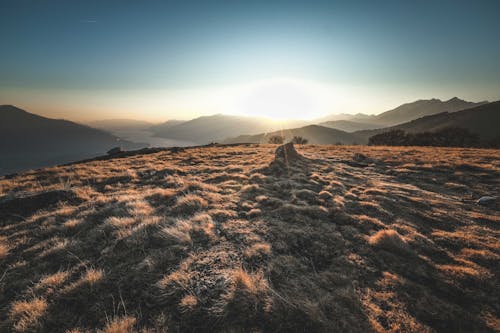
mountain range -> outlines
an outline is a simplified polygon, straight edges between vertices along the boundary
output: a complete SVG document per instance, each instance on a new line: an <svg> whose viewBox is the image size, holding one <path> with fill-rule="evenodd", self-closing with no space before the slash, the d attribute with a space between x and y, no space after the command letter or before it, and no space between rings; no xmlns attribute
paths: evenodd
<svg viewBox="0 0 500 333"><path fill-rule="evenodd" d="M202 144L224 140L224 139L242 134L254 134L273 131L284 128L291 128L299 126L305 126L307 122L298 120L282 121L277 121L264 118L217 114L216 115L204 116L183 122L177 124L171 120L165 123L151 127L151 129L154 134L159 137L196 142Z"/></svg>
<svg viewBox="0 0 500 333"><path fill-rule="evenodd" d="M224 140L223 143L266 143L270 136L277 135L285 136L285 140L289 140L294 136L301 136L307 138L310 144L334 144L338 143L347 144L367 144L370 137L377 134L391 130L398 129L413 133L417 132L434 131L446 127L458 127L465 128L476 134L484 141L494 140L500 138L500 131L498 125L500 122L500 101L490 103L480 104L469 109L452 112L443 112L426 116L397 125L375 129L355 131L350 133L349 132L318 125L284 130L271 133L262 133L255 135L242 135Z"/></svg>
<svg viewBox="0 0 500 333"><path fill-rule="evenodd" d="M370 136L394 129L399 129L409 132L431 131L450 126L466 128L479 135L482 140L498 140L499 135L498 125L500 121L500 102L489 103L485 102L474 103L455 98L445 101L434 99L408 103L378 115L357 114L353 115L343 114L326 117L307 122L298 120L282 121L275 121L263 118L217 114L210 116L205 116L186 121L172 120L159 124L153 124L142 121L122 119L89 122L92 127L65 120L52 119L32 114L11 105L0 105L0 174L5 174L21 170L59 164L103 154L112 147L120 146L128 150L148 146L195 145L213 142L228 143L267 143L270 137L276 135L284 136L288 140L295 136L305 137L313 144L366 144Z"/></svg>
<svg viewBox="0 0 500 333"><path fill-rule="evenodd" d="M104 131L65 120L51 119L30 113L11 105L0 105L0 175L30 168L37 168L55 164L68 162L104 154L111 148L120 146L126 149L139 148L135 144L121 139Z"/></svg>

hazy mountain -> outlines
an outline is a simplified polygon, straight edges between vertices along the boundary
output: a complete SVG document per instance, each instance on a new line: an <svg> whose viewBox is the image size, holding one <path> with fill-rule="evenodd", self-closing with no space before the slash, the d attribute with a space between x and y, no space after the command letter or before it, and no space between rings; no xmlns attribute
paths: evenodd
<svg viewBox="0 0 500 333"><path fill-rule="evenodd" d="M454 112L445 112L434 115L427 116L398 125L381 129L360 131L353 133L363 139L363 143L367 142L369 137L373 135L395 129L400 129L412 133L428 131L434 131L446 127L458 127L465 128L478 135L484 140L489 140L500 137L500 132L499 128L500 120L500 101L484 104L465 110Z"/></svg>
<svg viewBox="0 0 500 333"><path fill-rule="evenodd" d="M298 126L302 126L307 122L301 121L275 121L263 118L217 114L215 115L201 117L172 126L162 127L161 125L150 128L156 136L178 140L185 140L202 144L215 141L219 141L242 134L242 133L251 134L274 131L283 128L288 128Z"/></svg>
<svg viewBox="0 0 500 333"><path fill-rule="evenodd" d="M361 113L353 114L339 113L341 114L332 114L319 118L313 120L312 122L315 124L319 124L328 122L339 121L347 121L364 122L375 117L374 115L369 115Z"/></svg>
<svg viewBox="0 0 500 333"><path fill-rule="evenodd" d="M30 168L36 168L104 154L111 148L118 146L126 148L135 148L135 144L121 139L104 131L64 120L51 119L29 113L11 105L1 105L0 110L0 174L4 174Z"/></svg>
<svg viewBox="0 0 500 333"><path fill-rule="evenodd" d="M487 103L488 102L481 102L475 103L462 100L456 97L446 101L442 101L438 99L422 100L404 104L392 110L387 111L377 115L370 120L370 123L386 126L390 126L400 124L426 116L432 115L444 112L455 112L467 109Z"/></svg>
<svg viewBox="0 0 500 333"><path fill-rule="evenodd" d="M155 136L154 129L163 130L182 123L185 121L176 120L172 120L159 124L139 120L123 119L113 119L111 120L101 120L88 123L91 127L93 127L105 130L119 137L133 142L140 143L141 146L148 147L186 146L195 145L198 143L192 142L166 139Z"/></svg>
<svg viewBox="0 0 500 333"><path fill-rule="evenodd" d="M338 143L347 144L351 144L359 142L359 138L355 135L347 132L335 129L317 125L309 125L303 127L283 130L267 133L263 133L255 135L243 135L225 140L224 143L268 143L270 137L277 135L285 137L285 141L289 141L295 136L300 136L306 138L310 144L334 144Z"/></svg>
<svg viewBox="0 0 500 333"><path fill-rule="evenodd" d="M347 132L353 132L361 130L366 130L379 128L382 126L376 124L360 122L347 120L338 120L334 121L330 121L321 123L319 125L327 127L332 128L338 129Z"/></svg>
<svg viewBox="0 0 500 333"><path fill-rule="evenodd" d="M151 126L150 125L148 129L155 133L160 133L165 131L168 129L186 122L187 121L179 120L168 120L168 121L155 125Z"/></svg>
<svg viewBox="0 0 500 333"><path fill-rule="evenodd" d="M446 112L455 112L467 109L487 103L487 101L479 102L478 103L465 101L455 97L444 102L438 99L419 100L401 105L391 110L375 115L370 115L361 113L355 114L335 114L320 118L315 120L314 123L344 130L348 131L349 127L333 126L330 124L326 125L325 122L344 121L349 121L368 125L369 124L375 128L391 126L403 123L426 116ZM359 128L352 131L361 130L371 128Z"/></svg>
<svg viewBox="0 0 500 333"><path fill-rule="evenodd" d="M118 130L118 131L125 130L142 130L152 127L153 123L145 121L140 120L128 119L108 119L106 120L98 120L86 123L90 127L101 129L112 132Z"/></svg>

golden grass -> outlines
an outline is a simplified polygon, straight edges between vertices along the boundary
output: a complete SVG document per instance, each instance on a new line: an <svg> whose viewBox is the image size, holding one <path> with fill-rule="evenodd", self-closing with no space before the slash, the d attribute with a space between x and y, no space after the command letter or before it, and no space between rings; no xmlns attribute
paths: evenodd
<svg viewBox="0 0 500 333"><path fill-rule="evenodd" d="M135 322L136 324L136 319L133 317L128 316L124 317L116 318L109 322L103 330L99 330L98 332L101 333L131 333L135 331L134 328Z"/></svg>
<svg viewBox="0 0 500 333"><path fill-rule="evenodd" d="M9 247L6 241L5 237L1 237L0 235L0 260L6 258L9 252Z"/></svg>
<svg viewBox="0 0 500 333"><path fill-rule="evenodd" d="M35 298L30 300L24 301L18 301L14 302L11 306L9 315L13 323L13 329L17 331L22 332L34 329L38 326L40 320L44 314L48 307L46 300L41 298Z"/></svg>
<svg viewBox="0 0 500 333"><path fill-rule="evenodd" d="M409 250L407 243L397 231L388 229L390 230L382 230L369 237L368 241L370 245L397 253L399 251L403 251L405 252Z"/></svg>
<svg viewBox="0 0 500 333"><path fill-rule="evenodd" d="M239 332L490 332L499 331L496 293L500 258L498 207L481 207L474 202L481 195L495 195L500 185L500 151L494 150L400 147L328 146L304 145L297 148L307 158L283 172L269 167L276 147L262 144L218 147L190 148L176 152L166 150L148 154L49 168L20 174L12 178L0 178L0 288L1 330L7 331L68 332L171 332L214 331ZM62 189L79 200L63 200L55 203L33 202L35 195ZM349 163L357 153L366 155L373 164L365 168ZM1 205L14 199L22 205L20 210Z"/></svg>

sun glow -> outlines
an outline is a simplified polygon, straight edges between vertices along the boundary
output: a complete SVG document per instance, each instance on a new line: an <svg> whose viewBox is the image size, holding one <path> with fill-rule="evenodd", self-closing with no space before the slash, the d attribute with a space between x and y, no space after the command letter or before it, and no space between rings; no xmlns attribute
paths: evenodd
<svg viewBox="0 0 500 333"><path fill-rule="evenodd" d="M315 118L319 114L318 93L302 82L286 79L275 79L254 83L242 90L241 97L237 103L236 112L248 115L265 117L278 120Z"/></svg>

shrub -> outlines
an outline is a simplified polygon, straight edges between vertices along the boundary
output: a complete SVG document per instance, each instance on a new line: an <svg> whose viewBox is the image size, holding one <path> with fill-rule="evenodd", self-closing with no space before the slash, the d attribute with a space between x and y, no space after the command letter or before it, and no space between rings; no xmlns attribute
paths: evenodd
<svg viewBox="0 0 500 333"><path fill-rule="evenodd" d="M397 231L390 229L386 230L381 230L376 233L370 237L368 241L370 245L379 248L387 250L393 252L401 252L401 251L405 252L409 251L409 247L407 243Z"/></svg>
<svg viewBox="0 0 500 333"><path fill-rule="evenodd" d="M306 144L308 143L308 139L305 138L300 136L294 136L291 141L292 142L295 144Z"/></svg>
<svg viewBox="0 0 500 333"><path fill-rule="evenodd" d="M283 143L285 139L283 136L274 135L276 136L271 136L268 141L268 143L273 144L283 144Z"/></svg>
<svg viewBox="0 0 500 333"><path fill-rule="evenodd" d="M369 138L369 145L403 146L425 146L458 147L475 147L480 146L479 137L475 134L464 128L454 127L448 127L432 132L406 133L401 130L393 130L375 135Z"/></svg>

